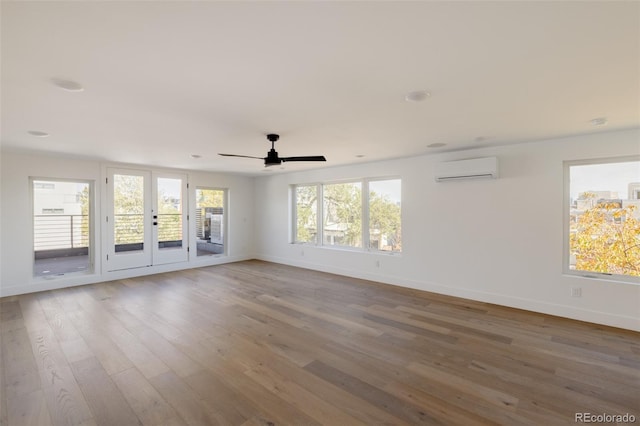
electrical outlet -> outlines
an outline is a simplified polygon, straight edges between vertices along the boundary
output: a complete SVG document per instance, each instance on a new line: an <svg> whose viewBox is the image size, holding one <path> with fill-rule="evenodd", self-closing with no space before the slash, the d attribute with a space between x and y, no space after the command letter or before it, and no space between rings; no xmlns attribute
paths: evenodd
<svg viewBox="0 0 640 426"><path fill-rule="evenodd" d="M305 254L304 249L301 249L300 254L302 256L306 255Z"/></svg>
<svg viewBox="0 0 640 426"><path fill-rule="evenodd" d="M381 265L379 260L376 260L375 262L375 266L379 268Z"/></svg>
<svg viewBox="0 0 640 426"><path fill-rule="evenodd" d="M582 295L582 288L580 287L572 287L571 290L571 296L574 297L581 297Z"/></svg>

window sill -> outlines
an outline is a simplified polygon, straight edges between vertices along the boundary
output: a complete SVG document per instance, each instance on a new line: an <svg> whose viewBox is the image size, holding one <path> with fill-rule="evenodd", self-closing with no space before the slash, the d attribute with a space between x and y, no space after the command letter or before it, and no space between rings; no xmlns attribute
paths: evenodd
<svg viewBox="0 0 640 426"><path fill-rule="evenodd" d="M339 251L357 253L370 254L377 255L398 257L402 257L402 252L395 252L376 250L345 246L318 245L313 243L299 242L293 242L289 244L304 247L310 247L322 250Z"/></svg>
<svg viewBox="0 0 640 426"><path fill-rule="evenodd" d="M607 274L583 271L578 272L576 271L564 271L563 276L570 278L575 278L592 280L602 282L612 283L619 284L636 285L640 285L640 277L626 276L617 275L613 274Z"/></svg>

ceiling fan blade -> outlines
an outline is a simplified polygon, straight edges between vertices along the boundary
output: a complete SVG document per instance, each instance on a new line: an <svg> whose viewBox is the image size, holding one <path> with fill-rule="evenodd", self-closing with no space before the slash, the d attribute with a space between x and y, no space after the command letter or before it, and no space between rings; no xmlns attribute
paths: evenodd
<svg viewBox="0 0 640 426"><path fill-rule="evenodd" d="M258 159L264 160L264 157L259 157L243 155L229 154L219 153L218 155L222 156L235 157L249 158Z"/></svg>
<svg viewBox="0 0 640 426"><path fill-rule="evenodd" d="M326 161L326 158L323 156L299 156L297 157L287 157L281 158L279 159L283 162L306 161Z"/></svg>

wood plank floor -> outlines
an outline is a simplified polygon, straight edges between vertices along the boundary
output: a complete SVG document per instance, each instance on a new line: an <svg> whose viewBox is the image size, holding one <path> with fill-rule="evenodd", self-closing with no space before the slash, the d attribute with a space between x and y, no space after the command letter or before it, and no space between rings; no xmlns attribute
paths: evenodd
<svg viewBox="0 0 640 426"><path fill-rule="evenodd" d="M574 424L575 413L632 415L640 422L640 334L633 332L259 261L249 261L0 299L1 342L0 399L0 425L248 425L399 425L436 424L467 425L482 424L535 425Z"/></svg>

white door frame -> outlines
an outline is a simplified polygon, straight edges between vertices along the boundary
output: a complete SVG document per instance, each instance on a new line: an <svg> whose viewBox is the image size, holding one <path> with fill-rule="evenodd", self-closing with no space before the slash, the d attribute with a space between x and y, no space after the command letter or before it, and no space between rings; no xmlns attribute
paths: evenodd
<svg viewBox="0 0 640 426"><path fill-rule="evenodd" d="M106 172L106 215L104 215L106 235L106 271L114 271L152 266L156 265L188 261L188 183L186 174L114 167L107 167ZM144 180L143 191L144 206L143 221L143 238L141 250L122 251L116 252L115 236L114 195L114 175L142 176ZM182 241L182 245L178 247L160 248L158 238L158 194L157 183L159 178L180 179L181 185Z"/></svg>

